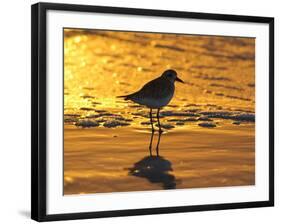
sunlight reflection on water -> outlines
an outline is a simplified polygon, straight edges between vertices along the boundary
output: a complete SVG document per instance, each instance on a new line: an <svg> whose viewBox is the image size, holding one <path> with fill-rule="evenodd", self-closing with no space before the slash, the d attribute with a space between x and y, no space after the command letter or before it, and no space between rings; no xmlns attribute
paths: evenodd
<svg viewBox="0 0 281 224"><path fill-rule="evenodd" d="M116 96L127 94L137 90L148 81L160 75L165 69L170 68L177 70L178 74L187 84L183 85L176 85L176 92L171 104L175 106L175 110L191 109L185 107L186 103L199 105L201 110L208 110L222 108L226 110L240 109L254 112L254 71L255 65L254 56L255 43L253 38L242 38L162 34L100 31L71 30L65 29L65 64L64 68L65 90L65 113L76 113L84 115L91 113L79 109L82 108L91 108L104 109L124 114L131 114L143 108L134 108L132 104L116 98ZM205 105L212 104L213 108Z"/></svg>
<svg viewBox="0 0 281 224"><path fill-rule="evenodd" d="M94 30L64 29L64 120L65 124L64 137L64 193L69 194L163 189L202 187L250 185L255 183L255 157L254 153L255 131L255 38L247 38L165 34L100 31ZM174 68L180 77L186 84L176 84L176 92L170 104L160 113L161 121L166 128L161 139L160 152L161 158L159 162L163 167L156 167L153 172L146 172L147 166L157 166L157 162L145 156L149 155L148 147L150 136L150 126L147 108L115 97L135 92L147 82L157 77L168 68ZM172 168L165 171L165 166Z"/></svg>

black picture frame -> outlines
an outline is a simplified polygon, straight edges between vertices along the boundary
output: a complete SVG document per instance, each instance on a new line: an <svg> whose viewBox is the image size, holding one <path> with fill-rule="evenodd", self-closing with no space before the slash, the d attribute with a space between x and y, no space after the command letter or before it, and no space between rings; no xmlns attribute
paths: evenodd
<svg viewBox="0 0 281 224"><path fill-rule="evenodd" d="M31 34L32 38L31 59L32 59L31 70L32 81L31 86L32 103L31 107L32 147L32 153L31 158L32 162L31 169L32 178L31 183L31 218L38 221L70 220L77 219L125 216L170 213L215 210L259 207L274 206L274 18L268 17L264 17L200 13L177 11L169 11L145 9L110 7L67 4L44 3L32 4L32 12L31 23L32 27ZM156 16L182 18L187 18L223 21L249 22L269 24L269 143L269 200L265 201L203 205L170 207L166 207L143 209L120 210L96 212L61 214L48 215L46 211L46 146L47 142L46 137L46 120L47 116L46 93L46 15L47 10L57 10L81 12L94 12L131 15Z"/></svg>

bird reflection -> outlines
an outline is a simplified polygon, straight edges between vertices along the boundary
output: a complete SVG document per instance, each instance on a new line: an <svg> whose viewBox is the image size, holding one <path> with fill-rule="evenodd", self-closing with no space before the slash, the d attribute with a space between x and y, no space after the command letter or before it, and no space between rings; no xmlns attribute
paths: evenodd
<svg viewBox="0 0 281 224"><path fill-rule="evenodd" d="M163 132L159 127L158 134L158 139L156 147L156 154L158 158L159 155L159 147L161 139L161 137ZM152 146L154 134L155 131L154 128L152 128L151 132L151 136L150 140L149 149L150 156L152 156ZM151 124L153 124L152 120L151 119ZM160 128L160 124L158 120L158 122ZM151 126L153 127L153 125Z"/></svg>
<svg viewBox="0 0 281 224"><path fill-rule="evenodd" d="M127 170L129 170L128 174L132 176L140 177L141 178L145 178L151 182L152 183L159 183L161 184L163 189L175 189L176 187L176 181L175 176L169 173L169 171L172 171L172 163L168 160L160 156L147 156L142 159L134 164L135 165Z"/></svg>

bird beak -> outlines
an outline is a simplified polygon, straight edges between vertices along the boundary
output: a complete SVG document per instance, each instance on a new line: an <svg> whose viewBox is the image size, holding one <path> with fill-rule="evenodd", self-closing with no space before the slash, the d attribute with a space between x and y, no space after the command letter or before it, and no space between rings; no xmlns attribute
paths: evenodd
<svg viewBox="0 0 281 224"><path fill-rule="evenodd" d="M181 78L176 77L175 81L177 81L183 83L185 82L180 79Z"/></svg>

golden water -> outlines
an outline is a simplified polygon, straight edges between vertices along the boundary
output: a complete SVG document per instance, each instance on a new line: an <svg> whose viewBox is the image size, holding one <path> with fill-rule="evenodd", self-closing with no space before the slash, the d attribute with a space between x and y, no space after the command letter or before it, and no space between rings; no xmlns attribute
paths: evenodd
<svg viewBox="0 0 281 224"><path fill-rule="evenodd" d="M255 38L249 38L164 34L67 29L64 32L64 109L65 119L64 178L65 194L130 191L177 188L247 185L254 184L254 136L255 126L253 120L255 109ZM160 141L160 158L145 158L149 155L148 148L150 136L147 114L148 110L133 103L118 98L116 96L128 94L140 89L145 83L159 76L165 70L170 68L175 69L185 84L177 83L174 98L163 110L169 113L184 112L190 113L189 118L197 118L193 121L177 116L163 116L161 120L163 124L171 124L173 128L165 131ZM216 127L209 128L198 126L205 121L196 120L209 112L219 112L208 117ZM105 122L117 118L127 125L109 129L103 126ZM84 128L74 125L81 121L98 121L99 127ZM238 118L224 117L222 113L228 113L232 116L237 115L247 116ZM147 171L147 167L155 167L151 174ZM154 140L154 149L157 139L155 135Z"/></svg>

